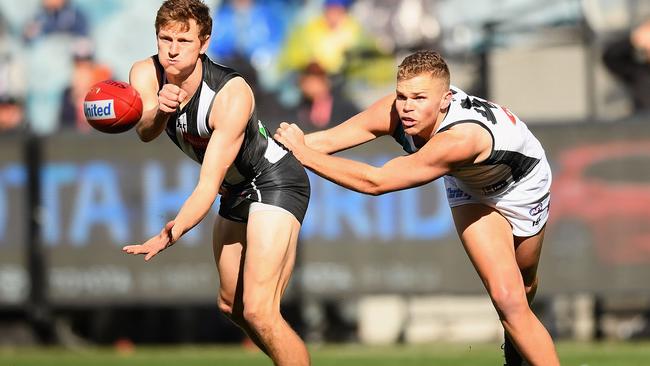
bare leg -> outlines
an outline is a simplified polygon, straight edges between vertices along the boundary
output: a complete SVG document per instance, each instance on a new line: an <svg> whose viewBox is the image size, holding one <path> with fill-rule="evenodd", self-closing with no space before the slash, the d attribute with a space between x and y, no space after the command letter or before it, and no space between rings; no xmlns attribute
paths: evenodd
<svg viewBox="0 0 650 366"><path fill-rule="evenodd" d="M537 268L539 263L545 230L545 226L538 234L530 237L514 237L516 261L521 273L524 283L528 303L531 304L535 296L538 286Z"/></svg>
<svg viewBox="0 0 650 366"><path fill-rule="evenodd" d="M304 366L311 364L305 344L280 314L280 303L292 272L295 260L298 235L300 224L293 216L285 212L269 211L257 211L250 214L248 222L246 257L244 262L243 315L251 329L265 346L269 355L277 366Z"/></svg>
<svg viewBox="0 0 650 366"><path fill-rule="evenodd" d="M531 237L515 237L514 240L516 260L522 276L524 283L528 304L531 305L538 287L537 269L540 258L545 229L545 226L539 233ZM523 365L523 359L514 345L509 335L506 333L504 336L504 342L503 349L507 366L519 366Z"/></svg>
<svg viewBox="0 0 650 366"><path fill-rule="evenodd" d="M514 239L510 225L500 214L493 209L479 204L471 204L453 208L452 212L460 238L468 255L484 284L501 320L503 326L524 358L533 366L549 366L560 365L551 337L531 310L528 304L523 278L515 256Z"/></svg>
<svg viewBox="0 0 650 366"><path fill-rule="evenodd" d="M243 272L245 256L245 252L246 224L230 221L218 216L214 224L213 246L214 254L220 279L220 285L218 299L218 305L221 311L234 323L244 330L254 343L264 352L268 355L266 348L251 329L245 321L243 315Z"/></svg>

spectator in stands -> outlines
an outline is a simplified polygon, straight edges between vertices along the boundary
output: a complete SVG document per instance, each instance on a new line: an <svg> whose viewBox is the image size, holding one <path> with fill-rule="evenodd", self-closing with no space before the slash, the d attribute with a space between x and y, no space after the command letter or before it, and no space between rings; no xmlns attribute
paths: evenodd
<svg viewBox="0 0 650 366"><path fill-rule="evenodd" d="M20 48L18 43L11 35L8 30L8 25L4 16L0 12L0 133L19 130L25 126L24 121L25 110L24 105L24 99L26 91L26 83L24 65L25 63L20 52Z"/></svg>
<svg viewBox="0 0 650 366"><path fill-rule="evenodd" d="M287 41L280 56L280 66L283 71L289 71L298 72L306 67L310 63L315 61L320 65L330 74L338 74L344 70L347 55L354 51L377 50L377 42L366 35L361 25L349 12L349 7L353 1L349 0L325 0L323 12L303 24L297 24L287 36Z"/></svg>
<svg viewBox="0 0 650 366"><path fill-rule="evenodd" d="M87 37L89 33L88 21L84 13L72 3L68 0L42 0L40 9L37 12L32 20L28 22L24 29L23 35L26 41L29 42L50 34L62 33L82 37Z"/></svg>
<svg viewBox="0 0 650 366"><path fill-rule="evenodd" d="M618 78L624 83L632 98L635 112L650 112L650 20L647 20L622 37L614 41L607 45L603 56L603 60L607 68Z"/></svg>
<svg viewBox="0 0 650 366"><path fill-rule="evenodd" d="M112 75L111 69L105 65L96 62L94 58L94 47L91 40L85 39L80 39L75 42L72 47L73 59L73 67L71 79L69 85L64 89L61 100L61 105L59 117L59 123L62 128L75 130L79 132L90 132L90 127L87 123L83 111L83 100L90 87L96 83L103 80L110 79Z"/></svg>
<svg viewBox="0 0 650 366"><path fill-rule="evenodd" d="M312 62L302 70L298 81L301 94L301 101L296 110L296 115L295 119L303 131L307 131L311 132L331 127L331 123L335 121L344 121L356 114L360 111L350 100L345 97L340 88L332 86L332 81L324 69L317 62Z"/></svg>
<svg viewBox="0 0 650 366"><path fill-rule="evenodd" d="M424 49L438 49L437 45L441 32L441 27L436 17L436 2L428 0L356 0L354 5L351 9L352 14L362 24L364 28L380 42L383 48L393 53L403 50Z"/></svg>
<svg viewBox="0 0 650 366"><path fill-rule="evenodd" d="M212 32L213 36L208 52L210 56L221 62L228 63L233 59L242 57L259 70L266 68L275 60L284 40L287 23L286 10L283 2L273 1L239 0L226 0L215 11Z"/></svg>
<svg viewBox="0 0 650 366"><path fill-rule="evenodd" d="M26 124L24 123L25 113L24 105L23 101L15 97L5 96L0 96L0 133L5 134L11 132L16 132L24 130Z"/></svg>

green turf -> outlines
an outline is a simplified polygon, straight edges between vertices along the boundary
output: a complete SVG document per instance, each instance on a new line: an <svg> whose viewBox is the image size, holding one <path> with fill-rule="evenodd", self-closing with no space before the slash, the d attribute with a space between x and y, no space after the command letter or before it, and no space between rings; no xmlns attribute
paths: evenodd
<svg viewBox="0 0 650 366"><path fill-rule="evenodd" d="M111 348L68 350L57 348L0 348L0 366L97 366L165 366L169 365L194 366L203 365L238 366L272 365L262 353L237 347L200 347L180 346L178 347L138 347L132 352L120 353ZM448 345L437 344L426 346L365 347L357 345L310 347L314 366L416 366L425 365L448 366L502 366L502 358L497 344L461 345ZM594 344L558 343L558 350L563 366L650 366L650 343L598 343Z"/></svg>

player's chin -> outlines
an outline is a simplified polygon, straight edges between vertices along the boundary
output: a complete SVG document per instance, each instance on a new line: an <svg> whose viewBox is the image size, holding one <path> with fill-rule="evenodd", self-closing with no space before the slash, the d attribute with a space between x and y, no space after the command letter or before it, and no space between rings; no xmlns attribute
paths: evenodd
<svg viewBox="0 0 650 366"><path fill-rule="evenodd" d="M420 130L417 125L409 126L407 126L403 125L403 127L405 134L412 136L413 136L417 135L420 131Z"/></svg>
<svg viewBox="0 0 650 366"><path fill-rule="evenodd" d="M163 66L164 70L167 75L179 75L180 73L180 71L176 65L165 65L167 66Z"/></svg>
<svg viewBox="0 0 650 366"><path fill-rule="evenodd" d="M175 76L181 74L184 68L180 63L177 62L172 64L171 63L163 64L163 67L167 75L171 75Z"/></svg>

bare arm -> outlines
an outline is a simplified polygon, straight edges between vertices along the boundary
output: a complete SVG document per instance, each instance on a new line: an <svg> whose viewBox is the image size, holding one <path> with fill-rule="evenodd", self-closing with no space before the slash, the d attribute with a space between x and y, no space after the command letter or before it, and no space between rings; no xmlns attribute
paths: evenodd
<svg viewBox="0 0 650 366"><path fill-rule="evenodd" d="M151 58L136 62L132 67L129 74L129 82L140 94L143 104L143 113L141 119L136 125L135 129L142 141L148 142L159 136L164 130L169 117L174 111L180 102L188 95L178 87L173 85L165 85L159 94L158 78L157 80L156 69Z"/></svg>
<svg viewBox="0 0 650 366"><path fill-rule="evenodd" d="M253 96L249 86L242 78L235 78L228 82L214 100L210 117L210 124L213 130L202 164L198 183L191 195L185 202L176 217L172 237L176 239L196 225L206 216L215 200L228 168L233 164L243 142L245 129L253 106Z"/></svg>
<svg viewBox="0 0 650 366"><path fill-rule="evenodd" d="M228 169L234 162L244 139L244 133L253 105L253 94L246 82L240 78L234 78L218 93L213 103L209 119L210 125L213 130L201 167L199 180L195 188L183 205L174 220L169 222L159 235L140 245L125 246L123 250L131 254L146 254L145 261L149 259L178 240L181 236L195 226L206 216L218 194L219 189Z"/></svg>
<svg viewBox="0 0 650 366"><path fill-rule="evenodd" d="M312 133L305 136L305 141L306 145L315 150L324 153L329 154L350 148L370 141L380 136L388 134L393 129L398 117L393 107L396 95L392 94L382 98L367 109L361 112L342 123L329 129Z"/></svg>
<svg viewBox="0 0 650 366"><path fill-rule="evenodd" d="M391 160L381 167L376 167L363 163L335 156L328 155L312 149L301 142L301 131L295 126L281 128L276 135L277 139L288 147L301 162L306 167L323 177L349 189L366 194L376 195L418 186L428 183L450 172L455 166L474 163L485 158L491 150L491 138L485 130L478 126L470 124L456 126L448 131L436 135L416 153L406 156L402 156Z"/></svg>

